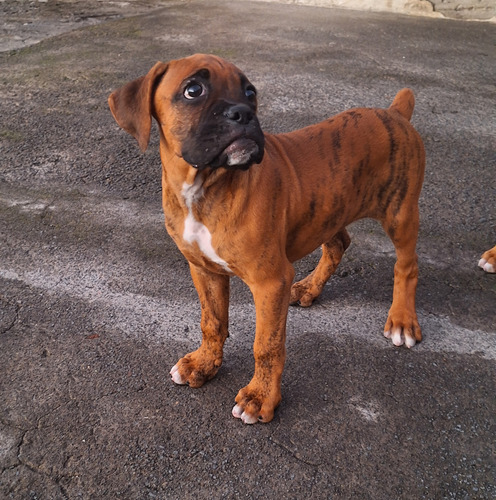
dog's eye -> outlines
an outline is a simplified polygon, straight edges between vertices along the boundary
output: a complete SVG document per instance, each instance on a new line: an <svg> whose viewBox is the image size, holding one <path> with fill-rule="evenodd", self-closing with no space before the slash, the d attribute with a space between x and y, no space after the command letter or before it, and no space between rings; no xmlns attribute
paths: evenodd
<svg viewBox="0 0 496 500"><path fill-rule="evenodd" d="M254 87L250 85L245 90L245 96L250 100L254 100L256 97L257 93L255 87Z"/></svg>
<svg viewBox="0 0 496 500"><path fill-rule="evenodd" d="M192 100L201 96L205 93L205 89L203 85L199 83L195 82L191 82L185 88L183 93L185 98Z"/></svg>

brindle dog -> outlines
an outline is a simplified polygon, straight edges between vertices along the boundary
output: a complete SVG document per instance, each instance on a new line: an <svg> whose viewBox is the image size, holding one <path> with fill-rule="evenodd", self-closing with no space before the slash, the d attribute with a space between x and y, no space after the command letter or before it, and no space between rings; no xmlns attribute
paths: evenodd
<svg viewBox="0 0 496 500"><path fill-rule="evenodd" d="M167 230L189 262L192 277L200 299L203 339L200 347L179 360L170 373L175 383L198 387L216 375L222 362L224 343L228 335L229 276L237 275L248 285L253 295L256 309L256 327L254 347L255 367L253 378L237 395L233 415L246 423L270 422L281 399L281 379L285 357L286 318L289 304L311 305L335 270L350 241L346 226L358 219L369 217L379 220L396 248L393 300L383 333L396 345L411 347L421 340L421 331L416 317L415 298L418 270L415 250L419 224L418 201L423 179L425 156L422 140L409 121L414 107L413 93L407 89L400 90L389 109L356 109L344 112L325 121L290 133L274 135L262 132L256 116L257 100L256 89L235 65L212 55L196 55L184 59L156 64L147 75L129 83L112 94L109 99L111 110L119 125L136 138L142 150L146 150L153 116L159 126L162 166L163 205ZM315 270L300 282L293 284L293 263L322 245L322 256Z"/></svg>

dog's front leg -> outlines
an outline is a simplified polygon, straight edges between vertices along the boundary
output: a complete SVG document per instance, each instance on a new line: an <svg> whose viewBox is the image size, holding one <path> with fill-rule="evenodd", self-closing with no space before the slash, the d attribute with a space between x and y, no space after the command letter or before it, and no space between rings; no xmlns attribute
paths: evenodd
<svg viewBox="0 0 496 500"><path fill-rule="evenodd" d="M293 267L288 263L284 271L276 277L257 282L249 285L253 295L256 309L256 329L254 346L255 369L253 378L248 385L239 391L232 413L237 418L241 418L244 423L268 422L272 420L275 409L281 401L281 380L285 359L286 324L291 286L294 275Z"/></svg>
<svg viewBox="0 0 496 500"><path fill-rule="evenodd" d="M173 381L178 384L188 384L192 387L199 387L215 376L222 363L223 353L223 346L228 334L229 277L225 275L215 274L190 263L191 274L200 300L201 308L201 320L202 342L199 348L180 359L170 372Z"/></svg>

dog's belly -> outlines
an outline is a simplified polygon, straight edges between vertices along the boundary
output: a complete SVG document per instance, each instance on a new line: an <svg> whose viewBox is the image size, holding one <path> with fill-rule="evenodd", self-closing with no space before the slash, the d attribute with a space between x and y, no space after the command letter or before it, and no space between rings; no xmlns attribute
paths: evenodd
<svg viewBox="0 0 496 500"><path fill-rule="evenodd" d="M288 234L286 246L286 254L290 262L295 262L301 259L315 250L324 243L328 242L342 229L347 225L340 222L332 225L329 221L317 221L316 224L302 231L296 234L292 233Z"/></svg>
<svg viewBox="0 0 496 500"><path fill-rule="evenodd" d="M312 252L324 243L328 242L341 230L356 219L359 214L359 209L355 204L347 203L347 198L356 199L356 194L346 179L336 180L332 183L331 179L325 179L330 188L316 191L311 187L304 191L302 198L292 202L291 218L286 237L286 254L290 263L299 260ZM312 200L306 204L304 200Z"/></svg>

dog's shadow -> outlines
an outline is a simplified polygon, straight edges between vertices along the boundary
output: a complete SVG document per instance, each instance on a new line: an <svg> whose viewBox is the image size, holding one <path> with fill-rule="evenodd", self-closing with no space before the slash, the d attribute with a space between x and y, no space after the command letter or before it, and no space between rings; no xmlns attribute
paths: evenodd
<svg viewBox="0 0 496 500"><path fill-rule="evenodd" d="M348 453L364 454L378 463L389 464L393 469L395 452L409 461L411 448L415 448L418 461L423 453L430 454L431 446L460 447L445 439L452 430L454 424L444 417L457 408L467 386L466 356L450 354L450 363L445 363L445 354L394 348L387 343L383 346L348 337L309 332L288 337L287 350L288 354L282 385L283 401L276 412L271 439L300 460L313 465L336 465L340 460L340 466L346 467ZM490 361L477 358L478 367L489 375L492 369ZM473 397L488 401L487 391L481 387ZM489 404L485 411L489 419L494 404ZM480 375L474 374L469 377L475 381Z"/></svg>

